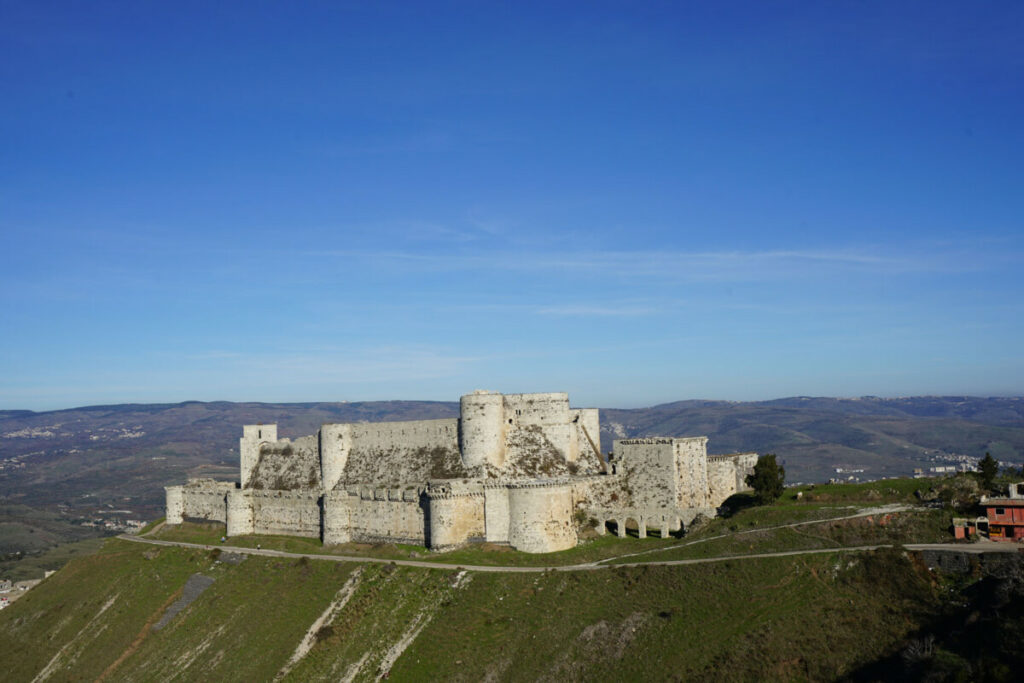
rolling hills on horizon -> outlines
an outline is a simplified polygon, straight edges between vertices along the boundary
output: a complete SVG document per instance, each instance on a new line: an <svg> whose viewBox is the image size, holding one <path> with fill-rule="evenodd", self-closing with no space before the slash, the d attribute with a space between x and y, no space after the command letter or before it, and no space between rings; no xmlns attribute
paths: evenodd
<svg viewBox="0 0 1024 683"><path fill-rule="evenodd" d="M124 404L39 412L14 410L0 411L0 497L28 505L86 507L97 503L139 508L151 516L162 507L162 487L194 476L237 478L237 440L244 424L277 422L281 436L296 437L315 432L322 423L430 419L458 416L458 402L388 401L349 403L247 403L190 401L176 404ZM862 470L861 479L911 474L916 469L981 457L986 452L1007 463L1024 460L1024 398L957 397L855 398L794 397L754 402L686 400L637 409L601 409L601 450L609 452L614 438L707 435L710 453L749 451L776 453L786 463L789 481L822 481L837 476L835 470Z"/></svg>
<svg viewBox="0 0 1024 683"><path fill-rule="evenodd" d="M401 401L275 404L189 401L175 404L123 404L41 412L14 410L0 411L0 557L15 552L39 553L85 537L112 532L107 523L155 519L164 513L164 487L194 477L238 480L238 441L243 424L278 422L280 436L292 438L314 433L322 423L446 418L458 416L458 402ZM988 452L1007 465L1024 462L1024 398L930 397L849 399L794 397L758 402L687 400L636 409L601 409L601 450L609 452L614 438L708 435L709 454L750 451L776 453L787 469L787 482L815 482L854 477L863 480L910 475L917 469L968 463Z"/></svg>

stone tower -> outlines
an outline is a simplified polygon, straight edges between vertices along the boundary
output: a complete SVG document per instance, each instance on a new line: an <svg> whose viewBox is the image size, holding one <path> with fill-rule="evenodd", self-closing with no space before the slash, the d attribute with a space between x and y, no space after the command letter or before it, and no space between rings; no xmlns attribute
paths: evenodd
<svg viewBox="0 0 1024 683"><path fill-rule="evenodd" d="M505 458L504 398L502 394L478 390L470 394L462 396L460 400L460 447L463 464L468 468L489 464L501 467Z"/></svg>

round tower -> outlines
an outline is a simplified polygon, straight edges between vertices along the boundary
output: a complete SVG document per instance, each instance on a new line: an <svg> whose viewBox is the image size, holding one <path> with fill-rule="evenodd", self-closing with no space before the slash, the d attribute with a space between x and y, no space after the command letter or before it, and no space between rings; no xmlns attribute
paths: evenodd
<svg viewBox="0 0 1024 683"><path fill-rule="evenodd" d="M471 394L462 396L460 400L460 446L463 463L466 467L477 467L486 463L495 466L501 466L505 461L505 449L504 400L502 394L483 391L477 391Z"/></svg>
<svg viewBox="0 0 1024 683"><path fill-rule="evenodd" d="M532 486L510 487L508 492L509 506L509 531L508 542L515 549L531 553L542 553L558 551L573 547L577 544L578 539L572 516L572 499L570 487L563 485L548 486Z"/></svg>
<svg viewBox="0 0 1024 683"><path fill-rule="evenodd" d="M323 424L319 433L320 441L321 477L324 489L328 491L334 489L343 475L352 445L352 424Z"/></svg>
<svg viewBox="0 0 1024 683"><path fill-rule="evenodd" d="M165 487L166 497L166 524L182 524L184 516L184 498L182 486L171 486Z"/></svg>

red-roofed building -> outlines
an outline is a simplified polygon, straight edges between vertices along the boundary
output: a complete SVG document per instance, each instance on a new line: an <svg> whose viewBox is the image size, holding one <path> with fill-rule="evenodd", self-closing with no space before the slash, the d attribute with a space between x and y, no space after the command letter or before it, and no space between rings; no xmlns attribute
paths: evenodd
<svg viewBox="0 0 1024 683"><path fill-rule="evenodd" d="M1010 485L1009 489L1010 495L1006 498L1000 498L982 499L981 504L985 507L989 529L989 538L994 541L1015 541L1024 542L1024 482Z"/></svg>

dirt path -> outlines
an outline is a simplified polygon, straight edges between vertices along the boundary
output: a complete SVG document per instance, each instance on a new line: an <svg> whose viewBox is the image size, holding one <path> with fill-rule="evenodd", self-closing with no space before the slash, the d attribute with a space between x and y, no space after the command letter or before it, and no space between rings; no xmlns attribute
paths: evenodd
<svg viewBox="0 0 1024 683"><path fill-rule="evenodd" d="M165 526L167 520L162 520L155 526L144 534L138 534L138 536L143 537L150 536L156 533Z"/></svg>
<svg viewBox="0 0 1024 683"><path fill-rule="evenodd" d="M101 683L111 675L120 665L125 660L139 648L149 633L152 626L157 620L173 602L180 598L184 590L184 586L170 595L164 603L155 610L126 649L120 654L118 658L107 667L96 680L96 683Z"/></svg>

